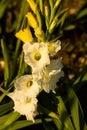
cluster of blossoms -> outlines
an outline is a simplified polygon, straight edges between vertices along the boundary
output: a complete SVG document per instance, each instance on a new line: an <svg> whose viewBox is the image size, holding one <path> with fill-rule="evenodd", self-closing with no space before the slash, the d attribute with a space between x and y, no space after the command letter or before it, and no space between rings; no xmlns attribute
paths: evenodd
<svg viewBox="0 0 87 130"><path fill-rule="evenodd" d="M14 103L14 110L27 117L27 120L31 120L34 121L34 118L37 113L37 104L38 100L37 99L37 95L43 90L48 93L51 91L53 91L54 92L56 87L57 87L56 83L58 82L59 78L61 78L63 75L62 66L63 68L61 61L62 60L61 58L57 59L50 59L50 56L52 56L56 54L59 49L60 51L61 46L60 45L60 41L55 42L57 43L45 43L41 42L41 43L36 42L34 43L26 42L23 46L24 56L24 60L30 67L31 65L32 70L32 74L28 75L24 75L17 79L14 85L15 87L15 91L11 93L9 93L9 96L13 99Z"/></svg>
<svg viewBox="0 0 87 130"><path fill-rule="evenodd" d="M7 95L14 100L14 110L18 112L22 115L25 115L27 119L27 120L31 120L34 121L34 118L37 114L37 105L38 101L37 97L42 90L43 90L47 93L49 93L51 91L55 92L55 90L57 87L57 83L59 80L64 74L62 70L63 65L62 64L61 60L63 59L61 58L55 59L51 58L54 57L61 48L61 43L58 39L56 42L33 42L33 38L31 33L29 29L27 27L24 31L20 30L16 35L16 37L20 38L24 43L23 47L24 57L24 62L32 68L32 73L30 74L24 75L18 78L14 84L15 90ZM36 32L37 25L38 24L34 24L34 28ZM31 13L28 13L27 16L28 20L29 19L28 15L31 16ZM33 23L29 24L32 25L32 24ZM36 29L35 26L36 25ZM38 34L37 32L36 34Z"/></svg>

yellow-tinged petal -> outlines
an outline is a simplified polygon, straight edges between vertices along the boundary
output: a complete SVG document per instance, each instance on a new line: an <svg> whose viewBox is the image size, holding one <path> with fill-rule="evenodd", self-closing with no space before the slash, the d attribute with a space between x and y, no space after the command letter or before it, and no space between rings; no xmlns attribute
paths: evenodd
<svg viewBox="0 0 87 130"><path fill-rule="evenodd" d="M38 26L38 24L36 19L31 12L28 12L26 15L26 16L28 20L29 25L33 28L37 28Z"/></svg>
<svg viewBox="0 0 87 130"><path fill-rule="evenodd" d="M30 28L26 28L23 30L21 30L14 35L22 41L25 42L32 42L33 41L33 37L30 30L28 29Z"/></svg>
<svg viewBox="0 0 87 130"><path fill-rule="evenodd" d="M35 0L27 0L28 4L29 2L30 7L35 14L36 12L37 4L33 1Z"/></svg>

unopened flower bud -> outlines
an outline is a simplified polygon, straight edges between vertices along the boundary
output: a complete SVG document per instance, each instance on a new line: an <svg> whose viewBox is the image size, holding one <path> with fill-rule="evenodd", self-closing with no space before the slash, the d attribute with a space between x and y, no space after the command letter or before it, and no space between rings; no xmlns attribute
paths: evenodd
<svg viewBox="0 0 87 130"><path fill-rule="evenodd" d="M27 0L28 4L29 2L30 7L35 14L36 12L37 4L33 1L35 0Z"/></svg>
<svg viewBox="0 0 87 130"><path fill-rule="evenodd" d="M42 41L44 41L45 37L45 35L43 31L39 28L36 28L35 30L35 34L38 39Z"/></svg>
<svg viewBox="0 0 87 130"><path fill-rule="evenodd" d="M29 25L33 28L37 28L38 26L37 20L36 19L32 13L30 12L29 11L26 15L26 16L28 20Z"/></svg>

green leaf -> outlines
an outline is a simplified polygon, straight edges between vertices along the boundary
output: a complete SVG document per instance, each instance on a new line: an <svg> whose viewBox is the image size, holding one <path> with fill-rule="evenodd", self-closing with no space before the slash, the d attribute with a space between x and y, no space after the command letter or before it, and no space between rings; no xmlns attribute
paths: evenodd
<svg viewBox="0 0 87 130"><path fill-rule="evenodd" d="M6 121L12 113L11 111L9 114L5 114L5 115L0 117L0 125L4 124L5 121L6 123Z"/></svg>
<svg viewBox="0 0 87 130"><path fill-rule="evenodd" d="M86 81L87 83L87 75L86 71L87 69L87 65L85 65L80 73L79 73L77 78L73 84L73 87L75 91L78 91L81 87L84 83L85 84Z"/></svg>
<svg viewBox="0 0 87 130"><path fill-rule="evenodd" d="M8 117L6 121L3 125L3 128L4 130L8 128L10 125L11 127L11 124L15 122L21 115L17 112L15 112L13 111L9 117L9 119Z"/></svg>
<svg viewBox="0 0 87 130"><path fill-rule="evenodd" d="M49 3L51 11L52 11L54 4L54 0L49 0Z"/></svg>
<svg viewBox="0 0 87 130"><path fill-rule="evenodd" d="M58 107L58 112L61 120L64 124L67 129L70 130L74 130L74 128L71 121L70 117L68 113L65 105L61 97L59 96L57 96L58 102L59 100Z"/></svg>
<svg viewBox="0 0 87 130"><path fill-rule="evenodd" d="M15 78L9 85L8 89L6 91L5 89L2 95L0 95L0 103L2 101L5 96L6 96L13 86L13 84L15 80Z"/></svg>
<svg viewBox="0 0 87 130"><path fill-rule="evenodd" d="M79 19L85 16L87 16L87 8L86 8L81 11L79 13L76 18L77 19Z"/></svg>
<svg viewBox="0 0 87 130"><path fill-rule="evenodd" d="M1 46L4 59L5 65L4 76L5 86L6 86L9 79L10 74L9 61L9 56L6 45L3 39L1 39Z"/></svg>
<svg viewBox="0 0 87 130"><path fill-rule="evenodd" d="M57 12L56 17L58 18L62 16L64 16L62 15L68 11L68 8L66 8L64 9L59 12L59 9Z"/></svg>
<svg viewBox="0 0 87 130"><path fill-rule="evenodd" d="M42 123L41 119L36 119L34 123L30 121L24 120L17 121L15 122L10 126L9 125L9 129L11 129L15 130L23 128L28 126L35 125ZM47 122L51 122L53 120L49 118L46 118L46 119Z"/></svg>
<svg viewBox="0 0 87 130"><path fill-rule="evenodd" d="M8 4L10 1L11 0L2 0L0 3L0 20L2 18L6 9Z"/></svg>
<svg viewBox="0 0 87 130"><path fill-rule="evenodd" d="M56 119L60 118L58 116L58 114L57 114L54 112L53 112L50 110L46 108L39 104L38 106L38 110L42 113L49 116L53 118L58 118Z"/></svg>
<svg viewBox="0 0 87 130"><path fill-rule="evenodd" d="M64 23L67 13L66 12L59 18L60 24L61 28L62 27ZM57 26L58 26L58 25L57 24Z"/></svg>
<svg viewBox="0 0 87 130"><path fill-rule="evenodd" d="M45 129L46 130L54 130L54 128L50 125L52 124L50 124L46 121L42 115L40 115L43 125Z"/></svg>
<svg viewBox="0 0 87 130"><path fill-rule="evenodd" d="M53 119L54 123L58 129L59 130L67 130L67 129L61 121L60 119L54 119L56 118Z"/></svg>
<svg viewBox="0 0 87 130"><path fill-rule="evenodd" d="M71 88L69 88L68 91L68 98L70 107L71 115L75 129L78 130L86 130L85 127L86 129L86 124L84 119L84 115L80 104L78 99L73 89Z"/></svg>
<svg viewBox="0 0 87 130"><path fill-rule="evenodd" d="M60 4L61 0L56 0L56 1L52 10L51 10L50 23L50 25L53 19L56 14L56 12Z"/></svg>
<svg viewBox="0 0 87 130"><path fill-rule="evenodd" d="M60 25L61 25L62 28L63 25L67 14L68 8L64 9L63 10L59 12L59 10L57 11L56 16L55 16L58 20L56 24L56 27Z"/></svg>
<svg viewBox="0 0 87 130"><path fill-rule="evenodd" d="M64 28L65 32L66 31L74 30L76 27L76 26L72 24L73 25L69 25Z"/></svg>
<svg viewBox="0 0 87 130"><path fill-rule="evenodd" d="M13 102L11 100L10 102L2 105L0 105L0 116L1 116L6 113L10 111L11 110L13 106Z"/></svg>
<svg viewBox="0 0 87 130"><path fill-rule="evenodd" d="M21 7L20 14L18 19L17 24L15 24L16 31L19 31L19 29L23 29L24 25L25 21L26 23L26 18L24 17L26 13L28 6L27 1L26 0L22 0L21 3ZM14 53L14 57L13 66L12 71L13 69L11 77L12 80L16 75L18 71L18 65L17 67L18 63L18 59L17 61L18 57L19 51L21 47L21 42L18 38L16 45L16 47Z"/></svg>
<svg viewBox="0 0 87 130"><path fill-rule="evenodd" d="M23 50L20 56L19 67L18 72L18 76L20 76L24 74L31 74L32 70L31 67L24 62L24 57L23 59L24 55Z"/></svg>

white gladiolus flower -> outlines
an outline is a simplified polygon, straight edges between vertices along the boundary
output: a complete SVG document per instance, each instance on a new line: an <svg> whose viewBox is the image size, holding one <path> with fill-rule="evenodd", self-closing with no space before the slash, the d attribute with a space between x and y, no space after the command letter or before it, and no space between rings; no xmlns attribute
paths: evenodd
<svg viewBox="0 0 87 130"><path fill-rule="evenodd" d="M61 59L61 58L56 60L52 60L50 64L43 69L42 74L43 78L39 80L41 81L38 81L42 84L41 85L45 92L49 93L52 89L53 92L57 86L56 84L59 80L64 74L62 70L61 70L63 66L62 67Z"/></svg>
<svg viewBox="0 0 87 130"><path fill-rule="evenodd" d="M29 120L34 122L34 118L37 114L37 102L38 102L36 98L30 98L25 95L27 94L22 91L15 90L14 92L8 94L9 97L12 98L13 102L14 100L14 111L16 111L20 113L21 115L25 115L28 121Z"/></svg>
<svg viewBox="0 0 87 130"><path fill-rule="evenodd" d="M61 44L60 40L55 41L57 42L51 43L47 43L49 54L51 56L57 55L56 54L61 48Z"/></svg>
<svg viewBox="0 0 87 130"><path fill-rule="evenodd" d="M23 47L23 51L25 55L29 52L30 48L33 43L29 42L25 42L27 43L24 43Z"/></svg>
<svg viewBox="0 0 87 130"><path fill-rule="evenodd" d="M38 73L37 75L33 74L31 75L26 75L22 76L16 80L15 84L14 85L16 90L21 91L23 91L28 97L32 98L37 96L41 90L41 87L38 83L39 78L40 80L40 76Z"/></svg>
<svg viewBox="0 0 87 130"><path fill-rule="evenodd" d="M57 59L53 59L51 60L50 56L54 56L61 48L61 43L59 40L54 43L45 43L41 42L41 43L36 42L34 43L26 42L23 46L24 56L24 60L27 64L31 66L32 70L32 74L28 75L24 75L20 77L15 81L14 85L15 89L14 92L9 93L8 95L14 102L14 111L16 111L20 113L21 115L25 115L27 119L34 122L34 118L37 114L37 103L38 101L36 97L37 97L39 93L43 90L48 93L51 91L55 92L56 86L57 88L57 83L62 76L64 76L64 72L62 70L63 66L61 60L63 59L61 58Z"/></svg>
<svg viewBox="0 0 87 130"><path fill-rule="evenodd" d="M32 67L32 73L35 73L40 72L41 69L47 65L50 64L50 60L49 56L48 52L49 54L48 49L48 48L47 44L45 44L41 42L42 43L35 43L29 44L31 43L25 43L23 46L23 50L25 55L24 56L24 61L29 65Z"/></svg>

